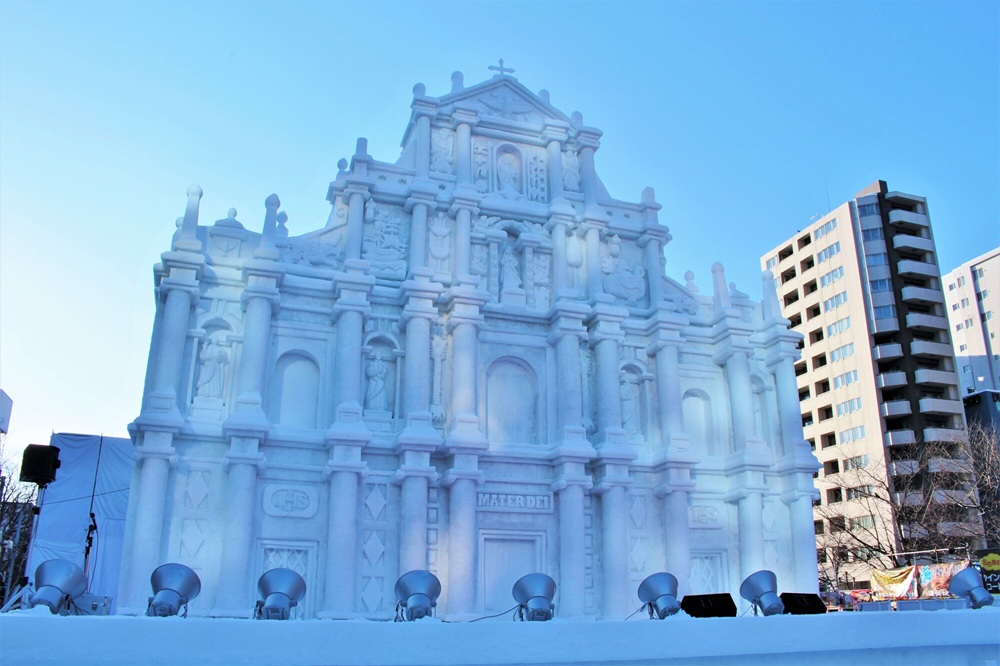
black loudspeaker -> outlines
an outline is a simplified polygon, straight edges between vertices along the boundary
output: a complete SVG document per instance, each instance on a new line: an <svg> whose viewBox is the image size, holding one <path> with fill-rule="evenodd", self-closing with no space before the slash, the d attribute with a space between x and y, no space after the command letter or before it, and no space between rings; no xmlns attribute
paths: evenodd
<svg viewBox="0 0 1000 666"><path fill-rule="evenodd" d="M737 613L737 608L731 595L726 593L719 594L691 595L684 596L679 607L690 616L698 618L711 617L735 617Z"/></svg>
<svg viewBox="0 0 1000 666"><path fill-rule="evenodd" d="M794 615L823 614L827 612L827 608L818 594L798 593L785 592L779 595L785 609L784 613Z"/></svg>
<svg viewBox="0 0 1000 666"><path fill-rule="evenodd" d="M53 446L31 444L26 447L23 454L19 480L23 482L34 483L42 488L56 479L56 471L61 465L59 458L60 448Z"/></svg>

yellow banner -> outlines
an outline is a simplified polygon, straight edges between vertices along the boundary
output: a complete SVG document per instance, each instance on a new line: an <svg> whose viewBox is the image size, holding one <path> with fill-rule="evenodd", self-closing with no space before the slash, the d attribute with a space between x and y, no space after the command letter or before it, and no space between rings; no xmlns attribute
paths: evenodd
<svg viewBox="0 0 1000 666"><path fill-rule="evenodd" d="M916 598L916 588L915 567L909 566L890 570L880 570L872 569L871 574L871 585L873 594L878 597L895 599Z"/></svg>

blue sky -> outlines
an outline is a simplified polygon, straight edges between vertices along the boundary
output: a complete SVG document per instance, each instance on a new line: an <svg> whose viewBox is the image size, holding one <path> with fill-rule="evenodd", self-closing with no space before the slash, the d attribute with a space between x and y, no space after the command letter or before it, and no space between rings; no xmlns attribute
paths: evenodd
<svg viewBox="0 0 1000 666"><path fill-rule="evenodd" d="M1000 3L833 3L453 2L426 3L234 2L4 2L0 3L0 385L15 401L5 456L18 458L24 444L47 441L50 430L122 435L138 411L154 307L151 268L168 244L191 182L203 186L202 223L210 223L235 206L246 227L260 228L267 194L279 194L293 235L320 227L327 217L326 187L362 135L376 159L395 161L417 81L433 96L449 92L451 71L463 70L467 86L487 78L500 57L531 90L548 89L553 105L605 131L596 166L613 197L637 201L643 186L653 186L674 239L667 248L667 272L677 280L690 268L707 290L712 262L721 261L739 288L759 298L759 255L875 180L927 197L943 271L1000 244Z"/></svg>

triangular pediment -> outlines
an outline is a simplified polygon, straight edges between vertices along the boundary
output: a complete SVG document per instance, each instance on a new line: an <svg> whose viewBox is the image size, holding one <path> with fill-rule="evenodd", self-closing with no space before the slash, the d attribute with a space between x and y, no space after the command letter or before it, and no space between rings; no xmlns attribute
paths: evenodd
<svg viewBox="0 0 1000 666"><path fill-rule="evenodd" d="M474 110L482 117L491 117L520 122L541 123L547 120L556 120L570 124L570 118L521 84L515 78L508 76L496 76L491 79L471 87L456 91L439 98L439 106L451 106Z"/></svg>

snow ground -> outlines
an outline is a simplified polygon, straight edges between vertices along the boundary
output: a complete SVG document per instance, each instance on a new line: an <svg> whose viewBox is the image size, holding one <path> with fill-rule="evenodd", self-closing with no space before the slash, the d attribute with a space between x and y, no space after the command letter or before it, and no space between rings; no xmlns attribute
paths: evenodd
<svg viewBox="0 0 1000 666"><path fill-rule="evenodd" d="M203 664L209 666L291 664L306 666L381 664L497 665L502 664L726 664L782 666L786 665L848 663L915 666L949 664L1000 665L1000 607L973 610L841 613L823 615L694 619L682 614L655 622L640 616L626 622L581 621L448 623L430 619L410 623L316 620L278 622L235 619L53 616L43 607L0 615L0 663L9 666L26 664L93 665L130 664Z"/></svg>

